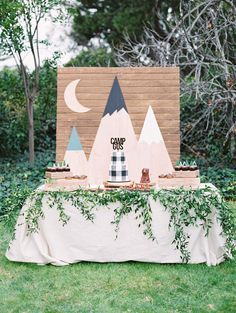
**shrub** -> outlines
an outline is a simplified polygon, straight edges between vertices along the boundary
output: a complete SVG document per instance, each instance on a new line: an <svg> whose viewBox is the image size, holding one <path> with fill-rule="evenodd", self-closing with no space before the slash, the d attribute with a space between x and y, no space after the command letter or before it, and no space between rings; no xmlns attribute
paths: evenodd
<svg viewBox="0 0 236 313"><path fill-rule="evenodd" d="M25 100L23 90L22 82L17 69L5 68L0 73L0 135L1 139L0 144L0 156L8 157L17 155L22 153L28 149L28 131ZM56 70L50 66L50 63L46 61L41 69L40 78L40 93L36 101L34 111L35 135L35 145L38 151L41 151L45 149L51 149L55 147L56 119Z"/></svg>
<svg viewBox="0 0 236 313"><path fill-rule="evenodd" d="M4 68L0 73L0 139L0 155L5 155L5 156L19 153L25 150L27 146L27 118L26 114L25 105L22 82L17 70L8 68Z"/></svg>
<svg viewBox="0 0 236 313"><path fill-rule="evenodd" d="M28 162L28 158L26 154L22 157L15 160L11 159L1 159L0 166L0 215L5 216L7 219L13 215L15 216L20 209L23 203L31 191L44 182L45 167L47 164L55 159L55 153L49 150L49 151L42 153L36 153L36 159L35 166L31 167Z"/></svg>
<svg viewBox="0 0 236 313"><path fill-rule="evenodd" d="M201 182L209 182L213 184L218 188L219 188L223 195L225 199L229 200L233 200L236 201L236 170L234 169L226 168L208 167L210 168L203 168L201 171L202 174L201 178Z"/></svg>

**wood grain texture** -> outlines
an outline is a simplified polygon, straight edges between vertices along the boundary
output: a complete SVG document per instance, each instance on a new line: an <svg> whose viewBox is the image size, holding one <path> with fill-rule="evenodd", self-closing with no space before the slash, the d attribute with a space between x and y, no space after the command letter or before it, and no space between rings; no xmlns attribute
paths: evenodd
<svg viewBox="0 0 236 313"><path fill-rule="evenodd" d="M57 104L57 136L56 157L57 161L63 160L72 127L75 126L80 136L83 147L88 159L111 88L115 75L118 78L131 119L138 140L149 104L152 106L173 164L179 159L180 153L180 117L179 94L179 69L175 67L161 68L103 68L99 67L79 68L73 67L71 68L58 68L58 75ZM76 89L76 95L82 105L91 108L90 112L82 113L76 113L71 111L66 105L64 99L64 91L69 82L76 79L81 79Z"/></svg>

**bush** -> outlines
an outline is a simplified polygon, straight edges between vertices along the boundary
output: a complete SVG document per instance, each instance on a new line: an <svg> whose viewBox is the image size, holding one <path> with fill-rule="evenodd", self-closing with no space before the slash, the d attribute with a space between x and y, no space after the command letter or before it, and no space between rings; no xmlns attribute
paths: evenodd
<svg viewBox="0 0 236 313"><path fill-rule="evenodd" d="M219 189L226 200L231 200L236 201L236 171L234 168L225 166L223 162L218 165L214 157L206 159L202 157L199 157L184 153L181 153L182 159L184 161L191 161L195 160L200 169L201 179L201 183L211 183ZM212 146L214 146L214 142L213 144Z"/></svg>
<svg viewBox="0 0 236 313"><path fill-rule="evenodd" d="M225 199L230 200L236 201L236 171L235 169L225 168L221 169L221 168L214 167L211 167L207 168L203 168L201 171L201 182L209 182L215 185L222 193Z"/></svg>
<svg viewBox="0 0 236 313"><path fill-rule="evenodd" d="M0 156L6 157L13 156L20 154L28 150L28 126L25 101L22 83L21 79L17 70L5 67L0 73L0 135L1 139L0 144ZM35 135L35 145L38 151L41 151L45 149L51 149L55 147L56 119L56 70L50 66L50 63L46 61L41 69L40 78L40 93L36 101L34 109Z"/></svg>
<svg viewBox="0 0 236 313"><path fill-rule="evenodd" d="M12 154L14 155L23 152L27 147L27 119L25 107L25 103L22 83L21 79L17 70L8 68L4 68L0 73L0 139L0 155L8 156Z"/></svg>
<svg viewBox="0 0 236 313"><path fill-rule="evenodd" d="M46 61L40 72L40 92L37 98L35 105L35 117L34 121L35 125L35 146L37 147L37 151L44 151L48 149L55 149L56 131L56 107L57 99L56 101L57 91L57 75L56 68L52 67L49 61Z"/></svg>
<svg viewBox="0 0 236 313"><path fill-rule="evenodd" d="M15 160L11 159L1 159L0 166L0 216L5 216L7 221L12 215L16 216L30 192L44 182L45 167L48 163L53 161L55 158L55 153L51 151L48 151L43 153L36 153L36 159L35 166L31 167L28 162L28 158L27 154L22 157Z"/></svg>

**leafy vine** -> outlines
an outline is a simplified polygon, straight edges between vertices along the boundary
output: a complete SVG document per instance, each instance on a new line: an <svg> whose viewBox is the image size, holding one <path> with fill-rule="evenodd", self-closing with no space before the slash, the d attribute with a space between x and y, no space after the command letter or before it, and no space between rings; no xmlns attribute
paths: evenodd
<svg viewBox="0 0 236 313"><path fill-rule="evenodd" d="M189 236L187 232L187 227L192 226L201 226L205 232L205 236L208 236L210 230L212 225L212 220L213 214L216 214L218 220L222 228L222 235L226 238L225 253L225 257L230 257L235 250L236 228L234 222L233 214L230 208L220 195L218 191L207 186L207 187L194 190L181 188L169 190L152 190L151 194L154 200L159 199L160 203L169 211L170 215L169 227L174 230L175 233L173 243L180 252L182 261L186 263L190 261L190 254L188 250L188 243Z"/></svg>
<svg viewBox="0 0 236 313"><path fill-rule="evenodd" d="M44 195L36 190L30 196L28 200L29 205L25 213L23 213L27 226L27 230L29 234L31 233L38 232L39 228L39 218L44 219L44 213L42 209L42 202Z"/></svg>
<svg viewBox="0 0 236 313"><path fill-rule="evenodd" d="M207 187L195 190L179 188L170 190L160 190L152 189L148 192L133 190L118 189L111 191L105 191L99 190L95 192L82 189L73 192L59 191L34 191L28 200L29 204L24 214L27 225L28 233L33 233L39 231L39 219L45 217L43 210L43 206L42 201L46 201L50 208L55 207L59 213L59 220L63 226L67 224L71 217L65 213L65 202L67 202L79 210L86 220L93 222L95 218L95 213L100 206L108 207L109 204L114 203L118 205L114 210L114 218L112 222L115 226L116 237L118 236L119 226L122 218L132 212L134 212L136 218L139 222L138 227L142 225L143 233L146 237L154 241L156 239L152 230L152 212L149 199L158 200L170 214L169 228L174 230L174 239L172 243L180 252L182 262L187 263L190 259L190 253L188 249L189 237L187 230L189 226L197 226L203 228L207 237L212 225L212 214L216 213L226 239L226 255L230 257L235 247L235 236L236 232L232 212L216 190Z"/></svg>
<svg viewBox="0 0 236 313"><path fill-rule="evenodd" d="M63 226L67 224L70 219L70 215L69 217L65 212L63 202L63 198L68 194L64 192L62 194L58 192L48 192L48 195L47 202L50 208L53 208L54 204L59 214L59 221L61 221Z"/></svg>

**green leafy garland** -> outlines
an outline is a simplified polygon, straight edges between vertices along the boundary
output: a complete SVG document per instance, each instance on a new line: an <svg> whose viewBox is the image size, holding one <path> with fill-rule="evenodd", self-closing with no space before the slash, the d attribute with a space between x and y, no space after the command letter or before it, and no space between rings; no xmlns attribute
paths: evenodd
<svg viewBox="0 0 236 313"><path fill-rule="evenodd" d="M180 252L182 261L187 263L190 259L190 254L188 250L188 242L189 236L186 229L190 226L202 226L205 231L205 235L208 236L210 230L212 225L212 216L213 212L216 212L218 220L222 228L224 236L226 240L225 250L226 248L225 256L230 257L235 249L236 229L234 222L233 214L230 208L220 195L218 191L206 186L205 188L200 188L195 190L180 188L168 190L151 191L152 196L155 200L159 199L160 202L170 214L169 228L174 230L175 236L173 242L172 242Z"/></svg>
<svg viewBox="0 0 236 313"><path fill-rule="evenodd" d="M222 227L224 235L226 239L226 256L230 257L235 248L235 238L236 232L233 220L233 215L230 209L220 196L217 190L207 187L201 189L193 190L189 190L181 188L170 190L160 190L152 189L148 192L119 189L112 191L105 191L99 190L96 192L80 189L74 192L58 191L41 191L37 190L32 193L31 197L27 200L29 204L27 209L24 214L28 229L28 234L34 233L39 231L39 219L44 217L43 207L42 202L46 200L50 208L55 207L59 213L59 221L61 221L63 226L67 224L71 217L65 213L64 206L64 201L68 202L78 209L85 219L93 222L95 218L98 207L103 206L108 207L109 204L114 203L118 205L114 210L114 219L111 223L115 225L116 238L118 236L119 226L122 218L132 212L139 221L139 228L142 225L144 235L151 240L156 240L152 230L152 213L150 203L150 199L160 202L170 214L169 228L174 230L175 235L172 243L180 251L182 262L187 263L191 258L188 248L189 237L187 231L187 227L192 226L201 226L205 231L206 237L211 229L212 217L212 212L216 211L218 219Z"/></svg>

